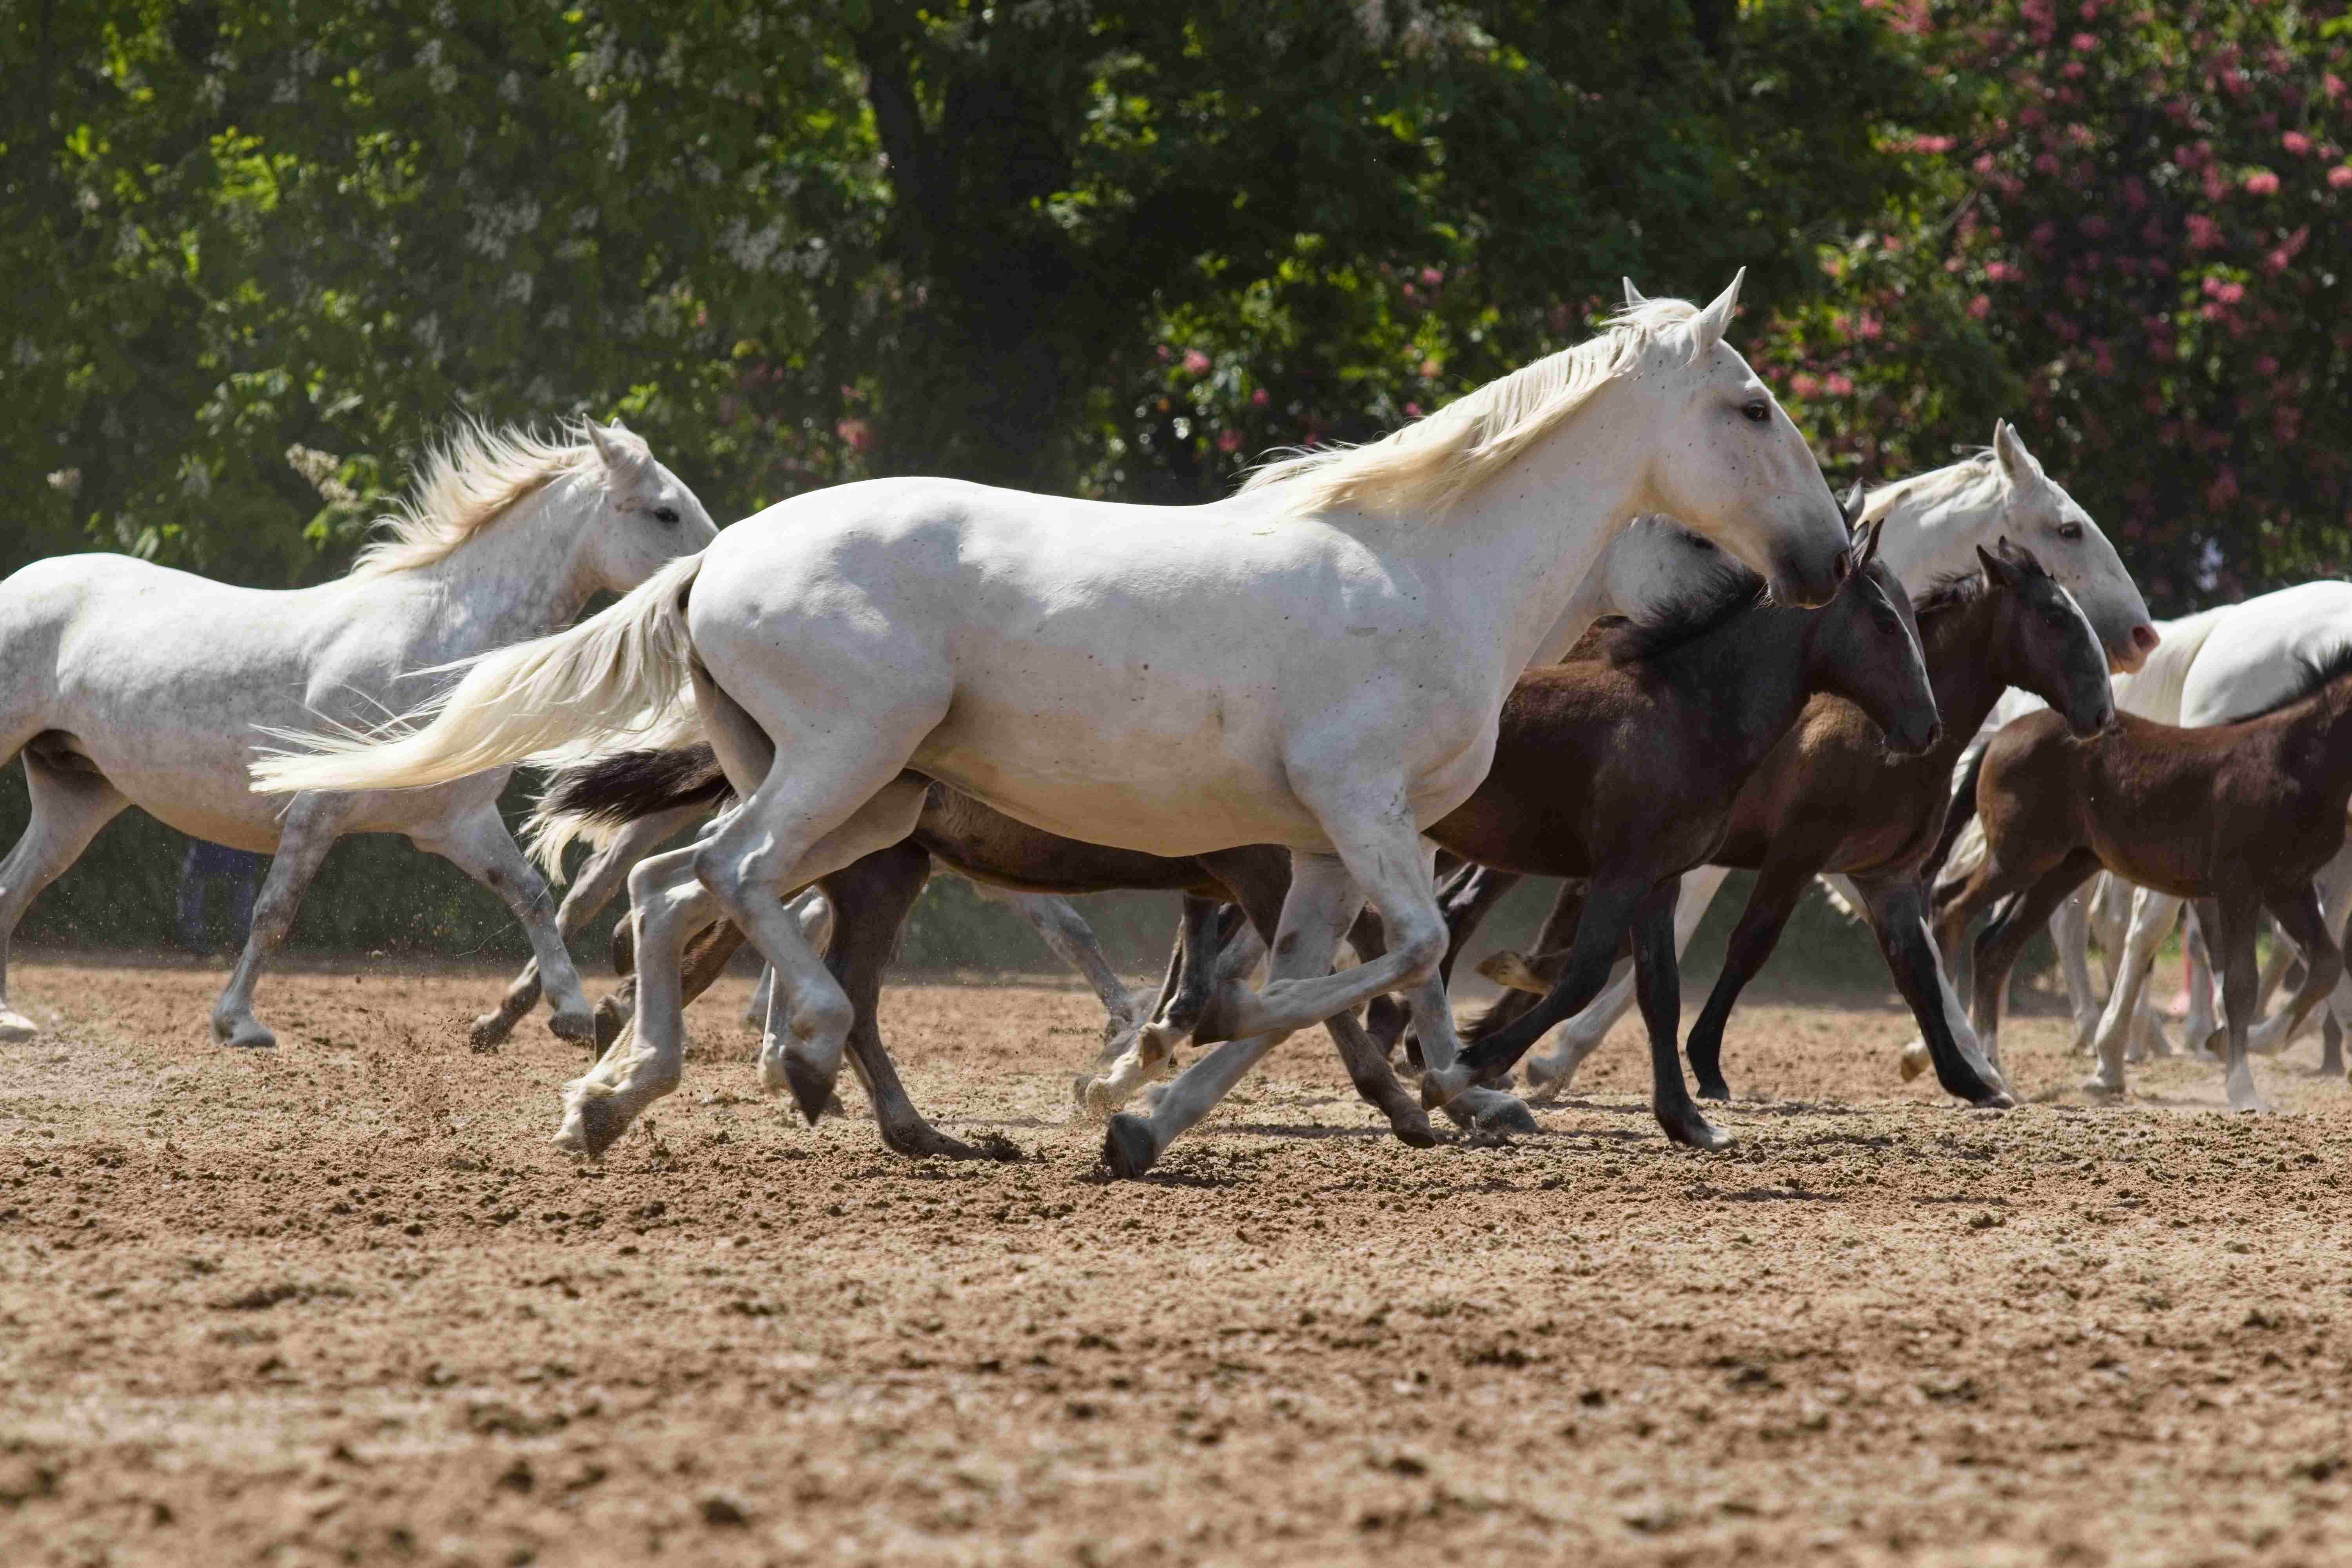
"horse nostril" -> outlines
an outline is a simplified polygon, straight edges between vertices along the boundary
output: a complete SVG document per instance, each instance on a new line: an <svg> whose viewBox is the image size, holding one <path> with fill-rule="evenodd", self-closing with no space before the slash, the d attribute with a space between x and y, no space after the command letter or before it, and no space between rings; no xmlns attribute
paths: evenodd
<svg viewBox="0 0 2352 1568"><path fill-rule="evenodd" d="M1832 572L1832 583L1843 584L1851 574L1853 567L1851 552L1840 552L1835 561Z"/></svg>
<svg viewBox="0 0 2352 1568"><path fill-rule="evenodd" d="M2150 626L2143 624L2133 628L2131 637L2134 648L2143 656L2154 650L2160 643L2160 635Z"/></svg>
<svg viewBox="0 0 2352 1568"><path fill-rule="evenodd" d="M1943 727L1939 721L1929 725L1923 751L1935 749L1939 743L1943 736Z"/></svg>

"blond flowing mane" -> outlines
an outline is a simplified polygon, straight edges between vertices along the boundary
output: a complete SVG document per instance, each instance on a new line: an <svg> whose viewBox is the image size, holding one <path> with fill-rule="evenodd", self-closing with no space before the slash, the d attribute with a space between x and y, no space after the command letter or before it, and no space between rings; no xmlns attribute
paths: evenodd
<svg viewBox="0 0 2352 1568"><path fill-rule="evenodd" d="M409 489L373 526L380 531L358 554L350 576L365 577L414 570L437 563L498 521L517 503L563 475L595 468L600 461L583 425L565 425L556 441L528 427L494 428L467 419L429 447Z"/></svg>
<svg viewBox="0 0 2352 1568"><path fill-rule="evenodd" d="M1681 300L1648 300L1612 317L1601 335L1518 369L1466 394L1426 418L1362 446L1340 446L1281 459L1258 468L1243 486L1244 491L1281 488L1281 510L1294 516L1349 508L1395 514L1418 513L1440 520L1469 494L1573 418L1600 389L1637 364L1663 331L1691 321L1699 308Z"/></svg>
<svg viewBox="0 0 2352 1568"><path fill-rule="evenodd" d="M1986 447L1945 467L1899 479L1868 492L1862 519L1872 521L1892 514L1897 510L1923 510L1983 489L1990 492L1983 498L1990 503L2008 485L1993 448Z"/></svg>

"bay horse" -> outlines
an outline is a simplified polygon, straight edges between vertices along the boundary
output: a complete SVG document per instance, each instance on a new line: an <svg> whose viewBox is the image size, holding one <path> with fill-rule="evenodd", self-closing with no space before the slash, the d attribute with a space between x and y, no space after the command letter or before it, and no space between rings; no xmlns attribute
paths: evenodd
<svg viewBox="0 0 2352 1568"><path fill-rule="evenodd" d="M1897 987L1920 1026L1927 1048L1946 1090L1976 1103L2000 1102L1998 1058L1980 1065L1948 1026L1942 973L1926 925L1928 905L1921 873L1943 830L1954 763L2007 687L2031 691L2050 704L2074 736L2094 737L2114 721L2105 652L2080 607L2030 552L2004 539L1979 554L1979 572L1947 579L1914 604L1929 676L1946 727L1941 743L1912 756L1895 756L1879 743L1869 718L1840 696L1822 695L1746 781L1712 863L1759 871L1716 982L1688 1035L1685 1050L1702 1098L1729 1099L1719 1059L1724 1028L1741 992L1769 956L1801 896L1815 877L1842 874L1856 889ZM1498 952L1481 969L1520 987L1546 987L1563 962L1556 914L1532 959ZM1525 1010L1523 998L1475 1020L1465 1031L1465 1040L1483 1039ZM1545 1063L1544 1088L1565 1082L1592 1047L1580 1038L1575 1055Z"/></svg>
<svg viewBox="0 0 2352 1568"><path fill-rule="evenodd" d="M1855 567L1827 607L1811 612L1759 605L1760 582L1696 626L1633 629L1602 640L1601 658L1532 671L1518 683L1503 712L1494 767L1469 800L1426 829L1433 842L1464 859L1512 871L1583 879L1588 888L1570 956L1557 984L1526 1018L1476 1044L1454 1063L1425 1062L1423 1100L1437 1104L1481 1079L1503 1074L1546 1028L1586 1005L1605 983L1620 946L1631 935L1652 1051L1654 1116L1673 1141L1707 1149L1730 1142L1692 1103L1681 1070L1678 1029L1680 994L1670 922L1681 872L1716 854L1744 782L1821 691L1846 696L1879 726L1887 748L1909 755L1934 746L1942 731L1906 595L1875 554L1878 528L1867 524L1854 542Z"/></svg>
<svg viewBox="0 0 2352 1568"><path fill-rule="evenodd" d="M2302 678L2267 711L2232 723L2186 729L2122 714L2114 731L2087 743L2075 741L2054 714L2034 712L2006 725L1984 749L1953 801L1948 836L1972 813L1981 825L1985 854L1962 881L1937 889L1936 934L1948 955L1973 916L2008 899L1976 940L1972 1005L1979 1035L1992 1038L2014 961L2025 941L2073 891L2101 869L2171 897L2199 900L2200 918L2222 967L2225 1023L2220 1030L2228 1102L2234 1110L2263 1110L2245 1048L2259 1004L2255 936L2265 909L2304 952L2308 973L2291 1007L2287 1034L2333 989L2344 964L2314 889L2312 878L2343 849L2347 803L2352 805L2352 643L2306 662ZM2125 1092L2123 1037L2119 1030L2103 1035L2099 1067L2083 1088L2100 1096Z"/></svg>
<svg viewBox="0 0 2352 1568"><path fill-rule="evenodd" d="M1124 1142L1114 1167L1139 1170L1286 1035L1399 987L1409 990L1425 1055L1443 1070L1457 1052L1437 963L1446 945L1419 832L1465 801L1488 769L1503 698L1559 624L1612 534L1642 512L1667 512L1764 574L1784 603L1825 604L1847 568L1848 531L1811 451L1768 387L1726 342L1738 279L1706 308L1660 300L1622 312L1599 337L1510 374L1376 443L1271 464L1235 497L1200 507L1158 508L1043 497L937 479L876 480L800 495L749 520L577 629L478 660L424 723L267 760L252 771L265 792L442 784L593 735L627 731L692 687L701 723L744 803L698 846L646 860L631 876L640 974L635 1053L604 1058L578 1089L630 1113L675 1084L683 1039L677 963L685 939L723 911L772 965L787 1026L761 1053L761 1080L815 1116L829 1099L856 1010L778 900L908 835L933 778L1062 837L1173 857L1268 842L1293 851L1294 873L1265 989L1224 999L1243 1035L1199 1058L1160 1100L1154 1148ZM1335 973L1335 947L1368 898L1395 943L1381 960Z"/></svg>
<svg viewBox="0 0 2352 1568"><path fill-rule="evenodd" d="M88 553L36 562L0 584L0 757L21 753L33 805L29 826L0 868L0 1041L31 1037L37 1026L5 1001L6 942L37 893L69 867L104 825L131 805L196 837L273 855L240 959L210 1016L215 1037L230 1047L271 1047L277 1037L253 1013L254 986L331 844L347 833L395 832L451 861L496 893L524 926L549 988L557 1035L583 1040L592 1034L590 1007L553 921L550 889L516 846L496 807L508 771L486 770L426 791L303 790L286 801L251 794L246 773L266 731L323 722L358 726L416 701L433 684L414 675L562 626L596 593L636 588L667 563L704 550L718 531L700 501L623 426L579 425L562 441L466 424L427 452L413 487L344 578L304 590L265 591L224 584L128 556Z"/></svg>

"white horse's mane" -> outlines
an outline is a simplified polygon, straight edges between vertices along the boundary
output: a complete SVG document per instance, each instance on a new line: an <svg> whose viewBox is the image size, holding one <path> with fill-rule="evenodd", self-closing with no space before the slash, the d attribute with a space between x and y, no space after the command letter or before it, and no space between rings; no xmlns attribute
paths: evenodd
<svg viewBox="0 0 2352 1568"><path fill-rule="evenodd" d="M349 575L367 577L414 570L436 563L497 522L516 503L563 475L593 468L600 460L583 423L567 423L552 439L528 426L493 427L467 418L428 446L408 489L373 526L380 532L359 553Z"/></svg>
<svg viewBox="0 0 2352 1568"><path fill-rule="evenodd" d="M1983 488L2004 489L2008 483L1993 448L1987 447L1944 467L1893 481L1868 493L1864 514L1865 520L1883 517L1899 506L1921 510Z"/></svg>
<svg viewBox="0 0 2352 1568"><path fill-rule="evenodd" d="M1295 517L1349 508L1441 519L1469 493L1574 416L1598 390L1636 364L1663 331L1691 321L1700 310L1685 300L1662 299L1644 301L1612 317L1601 334L1485 384L1426 417L1370 443L1307 452L1261 466L1244 483L1244 492L1282 487L1281 510Z"/></svg>

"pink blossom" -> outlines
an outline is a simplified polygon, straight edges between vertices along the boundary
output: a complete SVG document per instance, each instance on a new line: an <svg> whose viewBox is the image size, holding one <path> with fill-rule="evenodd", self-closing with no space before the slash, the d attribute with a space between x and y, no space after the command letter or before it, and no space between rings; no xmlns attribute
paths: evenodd
<svg viewBox="0 0 2352 1568"><path fill-rule="evenodd" d="M2228 194L2228 184L2217 164L2208 163L2202 170L2200 175L2201 186L2207 200L2210 202L2221 202Z"/></svg>
<svg viewBox="0 0 2352 1568"><path fill-rule="evenodd" d="M1250 401L1254 406L1265 407L1270 400L1267 389L1259 386L1251 393Z"/></svg>
<svg viewBox="0 0 2352 1568"><path fill-rule="evenodd" d="M2046 175L2055 175L2058 172L2060 165L2058 158L2052 153L2045 151L2036 156L2032 163L2037 172Z"/></svg>
<svg viewBox="0 0 2352 1568"><path fill-rule="evenodd" d="M2055 238L2056 226L2053 221L2044 220L2032 231L2030 238L2037 247L2047 248Z"/></svg>
<svg viewBox="0 0 2352 1568"><path fill-rule="evenodd" d="M851 450L861 453L868 449L873 442L871 427L866 420L854 417L845 417L836 423L836 434Z"/></svg>
<svg viewBox="0 0 2352 1568"><path fill-rule="evenodd" d="M1423 285L1433 288L1443 283L1444 277L1443 270L1433 266L1425 266L1419 271L1419 279Z"/></svg>
<svg viewBox="0 0 2352 1568"><path fill-rule="evenodd" d="M1242 444L1242 437L1237 431L1228 428L1220 433L1216 440L1217 449L1221 452L1229 454L1238 450Z"/></svg>
<svg viewBox="0 0 2352 1568"><path fill-rule="evenodd" d="M2284 133L2281 138L2282 146L2290 153L2299 156L2308 154L2312 150L2313 144L2309 136L2298 131L2290 131Z"/></svg>
<svg viewBox="0 0 2352 1568"><path fill-rule="evenodd" d="M2328 170L2327 182L2332 189L2342 189L2352 185L2352 165L2339 164Z"/></svg>
<svg viewBox="0 0 2352 1568"><path fill-rule="evenodd" d="M2126 205L2136 212L2147 205L2148 196L2146 185L2137 175L2129 175L2123 181L2123 193Z"/></svg>
<svg viewBox="0 0 2352 1568"><path fill-rule="evenodd" d="M1410 300L1417 298L1416 290L1413 285L1409 282L1401 286L1401 292L1403 298Z"/></svg>
<svg viewBox="0 0 2352 1568"><path fill-rule="evenodd" d="M2190 248L2201 250L2215 247L2221 241L2219 226L2211 217L2201 214L2192 214L2188 216L2185 221Z"/></svg>
<svg viewBox="0 0 2352 1568"><path fill-rule="evenodd" d="M1197 348L1186 350L1181 362L1182 368L1187 374L1197 376L1206 374L1212 367L1210 356Z"/></svg>
<svg viewBox="0 0 2352 1568"><path fill-rule="evenodd" d="M1155 352L1158 359L1162 363L1170 361L1172 356L1171 346L1164 342L1158 345Z"/></svg>
<svg viewBox="0 0 2352 1568"><path fill-rule="evenodd" d="M1437 358L1424 358L1418 366L1418 373L1423 379L1433 379L1442 374L1443 364Z"/></svg>
<svg viewBox="0 0 2352 1568"><path fill-rule="evenodd" d="M1799 399L1810 401L1818 395L1822 388L1819 378L1809 374L1800 373L1791 377L1790 387L1792 395Z"/></svg>
<svg viewBox="0 0 2352 1568"><path fill-rule="evenodd" d="M2224 464L2204 494L2209 506L2217 510L2225 509L2239 496L2240 489L2232 469Z"/></svg>
<svg viewBox="0 0 2352 1568"><path fill-rule="evenodd" d="M2096 47L2097 39L2089 32L2078 32L2071 38L2071 47L2076 53L2090 53Z"/></svg>
<svg viewBox="0 0 2352 1568"><path fill-rule="evenodd" d="M2281 184L2276 174L2267 171L2259 171L2247 176L2243 182L2245 190L2250 194L2259 196L2267 196L2276 194Z"/></svg>
<svg viewBox="0 0 2352 1568"><path fill-rule="evenodd" d="M1980 321L1986 319L1990 313L1990 302L1988 296L1980 293L1971 299L1967 308L1968 315Z"/></svg>
<svg viewBox="0 0 2352 1568"><path fill-rule="evenodd" d="M2265 378L2274 378L2277 374L2280 367L2279 361L2273 356L2265 354L2258 357L2254 363L2255 371Z"/></svg>
<svg viewBox="0 0 2352 1568"><path fill-rule="evenodd" d="M2321 85L2324 95L2332 101L2341 98L2346 90L2346 84L2335 72L2329 71L2323 76Z"/></svg>
<svg viewBox="0 0 2352 1568"><path fill-rule="evenodd" d="M1422 416L1422 410L1417 402L1407 402L1403 406L1403 412L1409 417L1416 418Z"/></svg>
<svg viewBox="0 0 2352 1568"><path fill-rule="evenodd" d="M1864 341L1875 341L1883 335L1883 323L1879 316L1870 311L1864 311L1860 314L1855 326L1856 335Z"/></svg>
<svg viewBox="0 0 2352 1568"><path fill-rule="evenodd" d="M2085 237L2095 239L2102 238L2107 234L2109 226L2105 218L2094 213L2079 220L2078 228Z"/></svg>
<svg viewBox="0 0 2352 1568"><path fill-rule="evenodd" d="M1850 378L1843 374L1832 374L1822 383L1824 392L1832 397L1844 397L1852 395L1854 390L1854 384Z"/></svg>
<svg viewBox="0 0 2352 1568"><path fill-rule="evenodd" d="M2079 79L2086 75L2086 68L2084 62L2077 60L2069 60L2063 66L2061 75L2071 79Z"/></svg>
<svg viewBox="0 0 2352 1568"><path fill-rule="evenodd" d="M1989 152L1980 154L1973 161L1971 166L1975 173L1980 176L1991 174L1995 166L1995 159L1993 154Z"/></svg>

